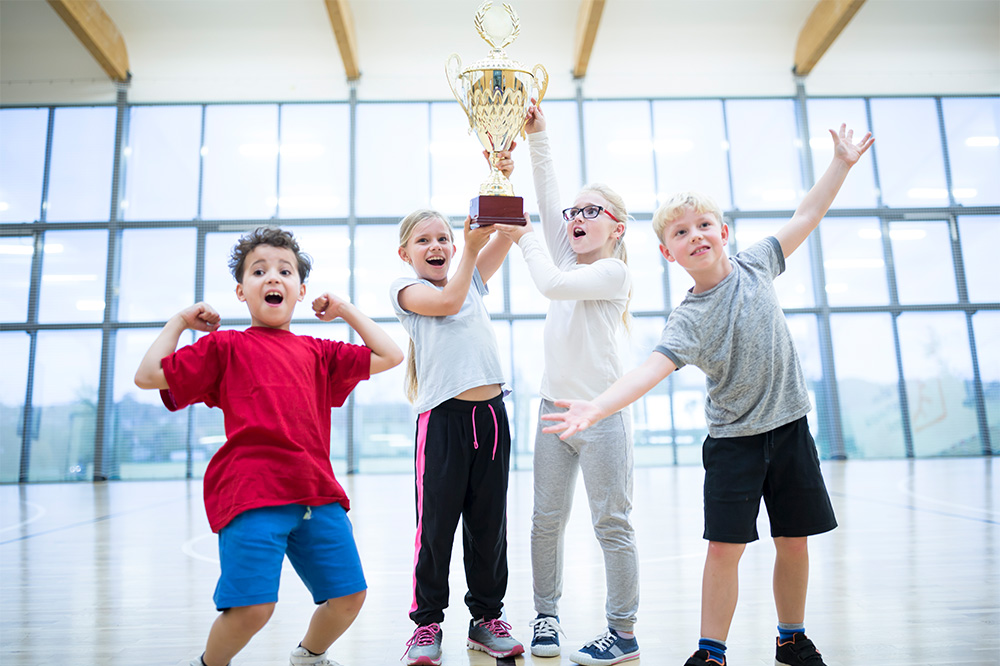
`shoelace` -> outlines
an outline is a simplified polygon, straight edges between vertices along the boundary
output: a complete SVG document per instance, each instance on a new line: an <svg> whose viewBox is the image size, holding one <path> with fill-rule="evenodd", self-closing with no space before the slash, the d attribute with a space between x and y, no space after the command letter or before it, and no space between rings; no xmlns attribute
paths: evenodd
<svg viewBox="0 0 1000 666"><path fill-rule="evenodd" d="M406 644L407 652L411 646L426 646L433 645L435 641L435 635L441 631L440 625L437 622L432 624L418 627ZM406 652L403 653L405 657Z"/></svg>
<svg viewBox="0 0 1000 666"><path fill-rule="evenodd" d="M584 647L594 646L600 651L607 651L616 641L618 637L608 630L605 634L593 640Z"/></svg>
<svg viewBox="0 0 1000 666"><path fill-rule="evenodd" d="M511 636L509 632L511 625L497 618L482 621L480 625L496 637L507 638Z"/></svg>
<svg viewBox="0 0 1000 666"><path fill-rule="evenodd" d="M555 638L557 633L561 633L565 636L557 620L552 617L545 616L541 617L537 617L528 624L533 630L534 638Z"/></svg>

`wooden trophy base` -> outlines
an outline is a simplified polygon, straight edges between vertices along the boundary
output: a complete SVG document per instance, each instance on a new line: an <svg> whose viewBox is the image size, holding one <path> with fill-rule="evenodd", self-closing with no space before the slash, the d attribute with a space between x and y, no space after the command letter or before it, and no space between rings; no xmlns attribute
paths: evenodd
<svg viewBox="0 0 1000 666"><path fill-rule="evenodd" d="M518 196L503 196L481 195L470 200L470 213L473 228L494 224L526 225L523 210L523 198Z"/></svg>

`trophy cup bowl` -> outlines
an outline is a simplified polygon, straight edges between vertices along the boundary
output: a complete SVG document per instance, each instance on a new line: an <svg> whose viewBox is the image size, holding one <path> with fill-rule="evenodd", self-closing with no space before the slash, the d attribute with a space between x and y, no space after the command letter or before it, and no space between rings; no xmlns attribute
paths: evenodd
<svg viewBox="0 0 1000 666"><path fill-rule="evenodd" d="M480 143L489 154L490 176L480 187L479 195L470 201L470 214L474 224L480 226L497 223L524 225L523 199L515 195L511 183L497 166L498 153L509 150L518 133L522 135L527 112L533 98L540 104L547 87L548 73L540 63L530 70L507 57L503 49L519 35L519 19L509 4L504 3L501 9L494 9L492 0L486 0L477 10L475 24L480 36L493 47L487 57L463 69L461 58L453 53L446 62L446 74L453 93L469 120L470 132L475 131Z"/></svg>

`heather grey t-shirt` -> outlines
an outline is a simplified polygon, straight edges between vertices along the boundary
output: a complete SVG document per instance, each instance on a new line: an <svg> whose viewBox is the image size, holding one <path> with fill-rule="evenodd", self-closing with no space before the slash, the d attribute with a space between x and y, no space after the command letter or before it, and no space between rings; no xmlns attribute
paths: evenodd
<svg viewBox="0 0 1000 666"><path fill-rule="evenodd" d="M763 433L800 418L810 411L811 406L799 360L773 286L773 279L784 271L784 257L777 239L769 236L730 258L734 270L714 288L699 294L688 293L684 300L670 315L660 340L654 350L667 356L679 368L690 363L705 372L707 389L706 412L710 435L714 437L735 437Z"/></svg>
<svg viewBox="0 0 1000 666"><path fill-rule="evenodd" d="M399 292L408 286L418 283L441 289L428 281L414 276L396 279L392 284L390 294L395 313L414 343L418 388L418 394L414 406L418 415L469 389L484 385L504 383L495 333L483 299L488 290L480 275L479 270L475 268L472 282L459 312L449 316L424 316L405 310L399 305Z"/></svg>

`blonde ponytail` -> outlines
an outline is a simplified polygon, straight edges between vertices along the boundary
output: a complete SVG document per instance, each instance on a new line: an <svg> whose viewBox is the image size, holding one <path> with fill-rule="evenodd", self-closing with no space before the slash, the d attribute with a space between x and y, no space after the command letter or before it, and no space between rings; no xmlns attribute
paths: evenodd
<svg viewBox="0 0 1000 666"><path fill-rule="evenodd" d="M404 389L406 397L411 404L416 402L418 385L416 372L415 351L415 347L411 338L408 347L408 358L404 382Z"/></svg>

